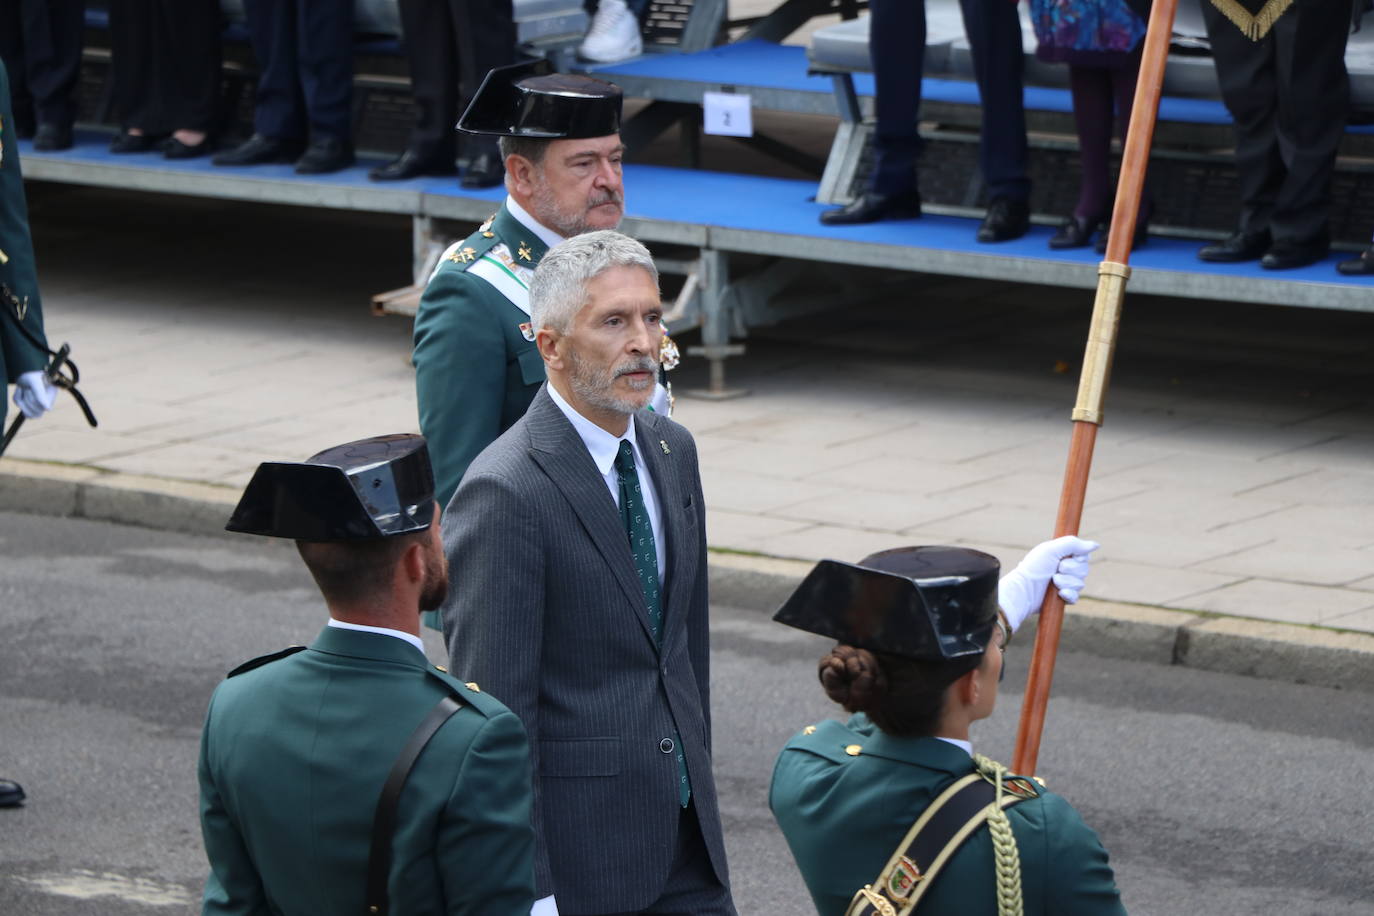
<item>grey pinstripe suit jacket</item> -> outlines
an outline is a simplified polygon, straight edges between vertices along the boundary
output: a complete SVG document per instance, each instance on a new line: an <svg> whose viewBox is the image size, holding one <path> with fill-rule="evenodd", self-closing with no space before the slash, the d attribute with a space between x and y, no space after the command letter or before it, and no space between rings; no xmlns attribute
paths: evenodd
<svg viewBox="0 0 1374 916"><path fill-rule="evenodd" d="M583 442L543 388L526 414L472 462L449 506L442 526L453 586L442 616L453 671L494 694L525 722L533 756L537 886L540 896L555 893L561 912L600 913L639 910L658 898L672 865L680 811L675 756L659 747L676 729L683 744L695 804L716 875L729 887L712 771L704 508L694 442L686 429L650 411L636 414L637 440L655 482L666 541L664 628L661 652L650 635L647 611L619 513Z"/></svg>

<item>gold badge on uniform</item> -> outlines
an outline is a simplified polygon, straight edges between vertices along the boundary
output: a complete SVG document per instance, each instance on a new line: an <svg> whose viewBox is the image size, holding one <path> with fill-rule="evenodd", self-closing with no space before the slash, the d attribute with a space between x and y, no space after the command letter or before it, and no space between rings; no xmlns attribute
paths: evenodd
<svg viewBox="0 0 1374 916"><path fill-rule="evenodd" d="M887 885L887 890L890 895L899 899L903 899L910 895L917 885L924 877L915 863L905 855L900 857L893 869Z"/></svg>
<svg viewBox="0 0 1374 916"><path fill-rule="evenodd" d="M1029 781L1022 777L1012 777L1003 780L1003 790L1022 799L1037 797L1039 793Z"/></svg>
<svg viewBox="0 0 1374 916"><path fill-rule="evenodd" d="M524 339L530 342L535 341L535 333L531 322L525 322L518 325L521 334Z"/></svg>
<svg viewBox="0 0 1374 916"><path fill-rule="evenodd" d="M532 251L526 242L521 241L519 244L518 252L517 253L519 257L527 261L532 260Z"/></svg>

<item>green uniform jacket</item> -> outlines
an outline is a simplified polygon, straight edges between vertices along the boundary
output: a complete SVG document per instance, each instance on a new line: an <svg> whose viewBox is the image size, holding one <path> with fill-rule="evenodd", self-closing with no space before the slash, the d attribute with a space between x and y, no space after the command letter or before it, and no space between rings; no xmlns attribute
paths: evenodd
<svg viewBox="0 0 1374 916"><path fill-rule="evenodd" d="M523 415L546 376L537 347L521 330L530 323L529 315L484 278L468 271L503 242L518 265L533 269L548 249L538 237L517 221L503 205L495 216L453 250L436 271L425 290L415 319L413 362L415 367L420 429L428 441L440 506L446 506L471 461L489 444Z"/></svg>
<svg viewBox="0 0 1374 916"><path fill-rule="evenodd" d="M212 698L203 734L199 770L202 831L211 869L204 893L204 914L314 915L363 913L371 823L386 776L412 732L443 696L454 695L464 704L438 731L416 761L399 799L389 884L391 911L399 916L431 914L528 914L534 900L529 750L523 725L500 702L434 669L413 646L393 636L326 627L309 649L272 660L220 683Z"/></svg>
<svg viewBox="0 0 1374 916"><path fill-rule="evenodd" d="M842 916L856 891L874 881L923 809L951 782L974 771L971 759L961 748L934 738L898 738L885 734L860 713L846 724L828 720L790 740L775 765L769 802L821 916ZM1025 915L1124 914L1106 852L1095 834L1064 799L1044 789L1039 797L1023 801L1007 811L1020 854ZM992 844L985 825L977 830L939 872L915 913L997 916ZM860 745L858 756L845 752L849 745Z"/></svg>
<svg viewBox="0 0 1374 916"><path fill-rule="evenodd" d="M25 196L18 154L18 139L15 131L7 72L0 62L0 249L9 260L0 265L0 281L27 307L23 319L25 327L46 344L42 320L42 312ZM0 373L6 384L13 384L22 373L45 369L48 361L46 353L34 346L13 326L14 310L12 304L4 302L0 306L10 317L0 317ZM0 396L0 424L5 420L8 398Z"/></svg>

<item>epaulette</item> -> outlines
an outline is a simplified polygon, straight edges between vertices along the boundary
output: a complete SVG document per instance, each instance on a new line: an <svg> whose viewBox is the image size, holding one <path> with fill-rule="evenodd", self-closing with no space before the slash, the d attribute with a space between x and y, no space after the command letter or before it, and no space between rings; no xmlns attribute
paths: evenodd
<svg viewBox="0 0 1374 916"><path fill-rule="evenodd" d="M491 219L489 218L479 229L468 236L463 242L453 245L445 252L441 266L445 262L453 262L460 271L466 271L495 246L501 243L501 239L490 231Z"/></svg>
<svg viewBox="0 0 1374 916"><path fill-rule="evenodd" d="M443 666L431 665L426 671L443 685L453 697L487 716L505 707L488 694L484 694L478 684L473 682L463 683L447 671Z"/></svg>
<svg viewBox="0 0 1374 916"><path fill-rule="evenodd" d="M1003 790L1007 793L1021 799L1037 798L1046 782L1039 777L1027 777L1010 773L1004 766L980 754L975 754L973 758L976 771L988 782L995 785L1000 771Z"/></svg>
<svg viewBox="0 0 1374 916"><path fill-rule="evenodd" d="M226 677L231 678L255 669L272 662L304 650L308 647L298 645L273 653L254 658L240 665L229 672Z"/></svg>

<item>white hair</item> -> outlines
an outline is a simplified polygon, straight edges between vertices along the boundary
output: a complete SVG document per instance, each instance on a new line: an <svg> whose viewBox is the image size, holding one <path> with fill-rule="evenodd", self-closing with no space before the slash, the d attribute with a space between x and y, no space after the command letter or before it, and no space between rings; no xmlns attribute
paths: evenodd
<svg viewBox="0 0 1374 916"><path fill-rule="evenodd" d="M529 300L532 322L535 329L546 328L562 333L568 331L574 317L587 302L587 285L595 278L610 269L618 267L634 267L646 271L658 287L658 272L650 253L641 243L613 230L601 230L575 236L556 245L544 255L535 271L529 287Z"/></svg>

